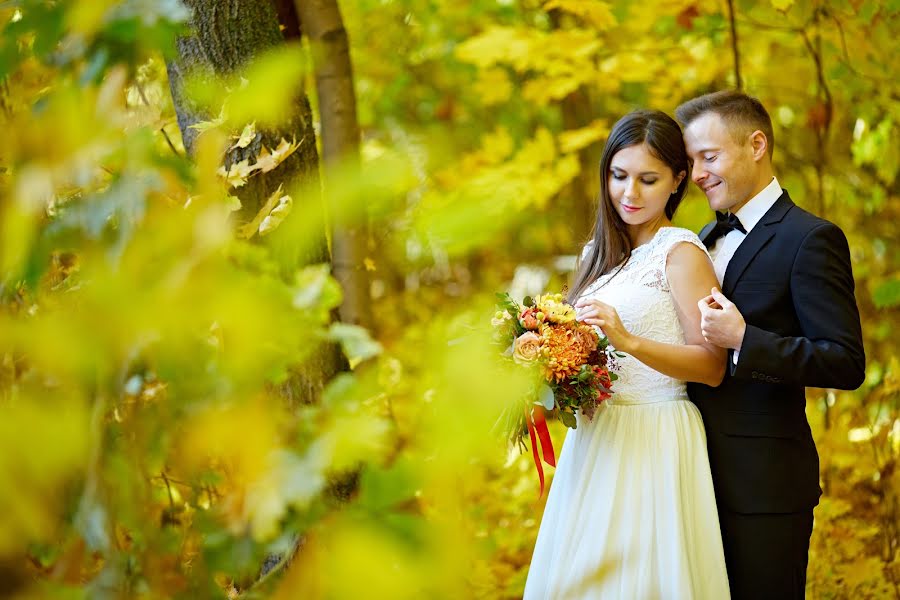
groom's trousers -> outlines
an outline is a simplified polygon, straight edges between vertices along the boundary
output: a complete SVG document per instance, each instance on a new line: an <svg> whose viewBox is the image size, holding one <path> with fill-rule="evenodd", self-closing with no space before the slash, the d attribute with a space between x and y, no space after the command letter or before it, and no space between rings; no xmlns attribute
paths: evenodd
<svg viewBox="0 0 900 600"><path fill-rule="evenodd" d="M719 513L731 595L733 600L802 600L805 596L806 574L809 544L813 525L813 510L783 514L739 514L721 508Z"/></svg>

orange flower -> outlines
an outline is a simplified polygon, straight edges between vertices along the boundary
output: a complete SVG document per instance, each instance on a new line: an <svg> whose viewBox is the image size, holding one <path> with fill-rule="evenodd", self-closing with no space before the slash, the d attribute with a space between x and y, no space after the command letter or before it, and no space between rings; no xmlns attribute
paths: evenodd
<svg viewBox="0 0 900 600"><path fill-rule="evenodd" d="M586 357L596 350L599 342L599 336L594 328L590 326L579 324L575 331L575 335L580 341Z"/></svg>
<svg viewBox="0 0 900 600"><path fill-rule="evenodd" d="M580 368L585 362L590 351L586 351L582 335L575 329L559 325L550 325L544 324L541 329L541 334L544 340L542 350L546 358L545 373L546 379L559 382L578 373Z"/></svg>

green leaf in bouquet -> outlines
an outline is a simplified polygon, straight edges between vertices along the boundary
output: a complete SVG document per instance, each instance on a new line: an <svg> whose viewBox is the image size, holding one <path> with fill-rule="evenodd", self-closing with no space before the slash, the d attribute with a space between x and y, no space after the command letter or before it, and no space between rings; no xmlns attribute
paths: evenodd
<svg viewBox="0 0 900 600"><path fill-rule="evenodd" d="M610 381L613 382L617 381L619 379L618 375L611 371L608 372L608 373Z"/></svg>
<svg viewBox="0 0 900 600"><path fill-rule="evenodd" d="M538 393L538 400L537 404L539 404L548 411L553 410L555 403L555 398L553 390L547 384L541 384Z"/></svg>
<svg viewBox="0 0 900 600"><path fill-rule="evenodd" d="M522 304L526 307L533 307L535 304L533 297L530 296L526 296L523 300Z"/></svg>
<svg viewBox="0 0 900 600"><path fill-rule="evenodd" d="M574 414L570 412L564 411L560 411L559 417L565 426L571 429L577 429L577 422Z"/></svg>

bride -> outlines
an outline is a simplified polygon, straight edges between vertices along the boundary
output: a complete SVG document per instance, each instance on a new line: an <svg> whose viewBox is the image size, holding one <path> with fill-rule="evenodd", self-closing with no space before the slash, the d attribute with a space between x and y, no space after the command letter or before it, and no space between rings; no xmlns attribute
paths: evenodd
<svg viewBox="0 0 900 600"><path fill-rule="evenodd" d="M591 422L579 414L577 428L567 434L545 509L525 589L524 598L721 599L730 597L703 424L697 408L688 400L685 381L717 386L724 376L726 351L706 343L701 333L698 303L718 283L706 249L694 233L671 225L671 219L686 190L689 163L678 124L663 112L642 110L629 113L614 125L602 155L600 201L592 238L583 251L569 297L583 322L600 327L614 348L626 354L609 366L619 375L612 398L601 405Z"/></svg>

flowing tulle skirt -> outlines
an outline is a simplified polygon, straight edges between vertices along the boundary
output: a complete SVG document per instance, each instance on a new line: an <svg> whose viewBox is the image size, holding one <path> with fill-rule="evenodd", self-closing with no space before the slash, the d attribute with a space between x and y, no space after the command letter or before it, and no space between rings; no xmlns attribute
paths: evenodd
<svg viewBox="0 0 900 600"><path fill-rule="evenodd" d="M526 599L727 599L729 590L702 418L695 406L686 399L636 404L604 404L590 423L579 416L577 429L568 433L563 446L538 535L524 595Z"/></svg>

